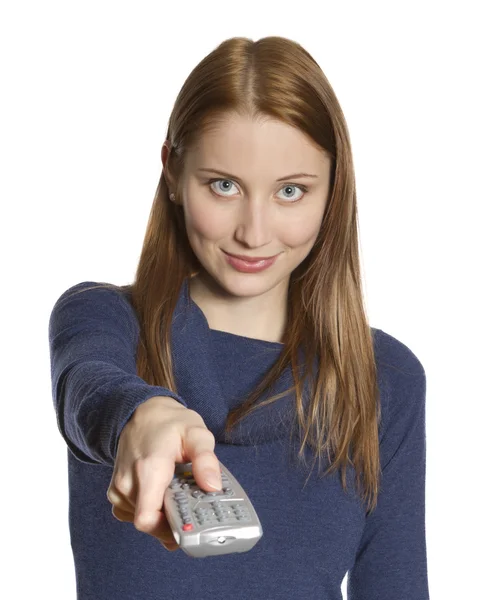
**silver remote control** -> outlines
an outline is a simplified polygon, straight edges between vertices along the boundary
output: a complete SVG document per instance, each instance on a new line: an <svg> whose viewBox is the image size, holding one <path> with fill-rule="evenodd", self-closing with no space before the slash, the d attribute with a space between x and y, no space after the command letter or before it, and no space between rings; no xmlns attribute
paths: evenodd
<svg viewBox="0 0 483 600"><path fill-rule="evenodd" d="M222 480L222 490L209 492L202 489L196 483L191 469L192 463L177 463L172 481L166 491L164 499L164 510L176 542L185 553L193 557L202 557L249 551L259 540L263 534L262 528L256 513L248 497L239 483L225 466L219 460Z"/></svg>

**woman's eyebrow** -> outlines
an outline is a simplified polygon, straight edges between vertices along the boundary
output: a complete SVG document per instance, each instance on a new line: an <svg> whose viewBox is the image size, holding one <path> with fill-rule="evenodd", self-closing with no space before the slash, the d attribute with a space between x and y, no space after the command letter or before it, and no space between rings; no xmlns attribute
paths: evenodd
<svg viewBox="0 0 483 600"><path fill-rule="evenodd" d="M199 168L198 171L210 172L215 173L224 177L240 181L241 179L235 175L234 175L214 169L210 168ZM297 173L285 176L278 179L275 181L283 181L289 179L303 178L304 177L318 178L318 176L313 174L303 173Z"/></svg>

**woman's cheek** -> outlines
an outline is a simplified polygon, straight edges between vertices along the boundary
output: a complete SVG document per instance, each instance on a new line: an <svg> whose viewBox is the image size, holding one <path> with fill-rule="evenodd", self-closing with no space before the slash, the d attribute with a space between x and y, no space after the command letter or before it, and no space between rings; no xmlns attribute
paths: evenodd
<svg viewBox="0 0 483 600"><path fill-rule="evenodd" d="M199 235L212 240L216 240L229 234L231 219L227 212L214 209L205 203L193 203L188 209L189 217L189 221L188 225L194 229Z"/></svg>

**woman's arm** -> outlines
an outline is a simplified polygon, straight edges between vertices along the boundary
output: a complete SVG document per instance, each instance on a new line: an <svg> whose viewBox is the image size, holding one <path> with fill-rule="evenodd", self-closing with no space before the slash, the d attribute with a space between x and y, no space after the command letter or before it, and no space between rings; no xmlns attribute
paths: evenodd
<svg viewBox="0 0 483 600"><path fill-rule="evenodd" d="M107 289L97 289L74 293L84 288L91 287L96 282L83 282L70 288L59 297L52 310L49 321L49 334L52 392L59 430L72 453L81 461L92 464L114 465L120 433L136 408L152 396L170 396L187 406L180 396L163 387L149 385L136 374L136 351L139 334L139 324L134 311L128 300L118 291Z"/></svg>
<svg viewBox="0 0 483 600"><path fill-rule="evenodd" d="M349 571L347 584L348 600L375 600L379 598L387 600L429 600L425 527L426 430L425 425L426 378L422 364L416 359L412 363L409 374L395 371L396 385L392 387L388 423L382 437L380 446L382 475L380 492L377 507L367 518L356 556L355 563Z"/></svg>

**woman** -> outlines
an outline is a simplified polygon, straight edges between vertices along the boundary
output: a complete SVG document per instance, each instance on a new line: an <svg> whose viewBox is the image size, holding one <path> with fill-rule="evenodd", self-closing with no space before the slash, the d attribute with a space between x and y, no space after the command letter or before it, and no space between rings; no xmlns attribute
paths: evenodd
<svg viewBox="0 0 483 600"><path fill-rule="evenodd" d="M348 600L383 598L411 600L428 598L425 528L425 370L415 354L400 341L367 323L360 278L355 181L349 136L344 116L332 88L317 63L299 44L277 36L254 41L234 37L217 46L191 73L176 99L162 151L162 169L134 282L126 286L82 282L63 293L52 310L49 325L53 396L60 430L69 448L69 521L79 599L152 599L181 597L246 599L341 598L341 582L348 571ZM183 552L164 552L177 548L163 512L163 498L177 462L193 462L193 472L200 488L219 489L219 460L229 468L247 492L263 525L263 538L249 551L194 560ZM209 488L208 469L215 472L214 487Z"/></svg>

